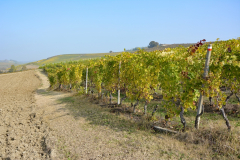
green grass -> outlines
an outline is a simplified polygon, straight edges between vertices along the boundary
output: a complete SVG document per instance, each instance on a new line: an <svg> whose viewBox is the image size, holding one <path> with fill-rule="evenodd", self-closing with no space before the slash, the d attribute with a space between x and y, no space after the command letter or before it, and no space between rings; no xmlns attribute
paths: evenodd
<svg viewBox="0 0 240 160"><path fill-rule="evenodd" d="M72 97L65 97L58 100L60 103L74 103L74 98Z"/></svg>

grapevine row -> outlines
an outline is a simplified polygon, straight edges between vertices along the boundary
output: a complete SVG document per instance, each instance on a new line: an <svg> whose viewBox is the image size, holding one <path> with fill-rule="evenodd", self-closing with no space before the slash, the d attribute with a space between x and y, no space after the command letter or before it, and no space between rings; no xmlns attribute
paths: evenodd
<svg viewBox="0 0 240 160"><path fill-rule="evenodd" d="M172 49L168 48L162 51L157 50L150 52L146 52L143 50L139 50L135 53L124 52L116 56L105 56L104 58L98 59L71 62L54 64L49 64L42 67L47 73L52 88L61 87L66 84L70 89L74 88L76 89L80 88L81 84L86 83L86 70L88 67L88 78L97 91L100 97L103 88L111 94L115 92L119 89L125 93L126 97L138 103L141 99L145 101L145 114L147 109L147 104L153 99L153 95L156 89L161 88L164 102L164 107L168 110L167 117L172 117L181 113L185 112L190 108L195 110L200 93L205 96L210 98L211 104L213 101L218 108L223 108L229 98L226 93L221 91L221 87L229 88L233 94L237 95L240 89L240 39L233 39L226 41L215 41L212 45L212 50L209 68L209 76L203 79L203 72L206 58L206 54L208 43L204 43L205 39L190 47L178 47ZM119 72L119 63L121 63L121 67Z"/></svg>

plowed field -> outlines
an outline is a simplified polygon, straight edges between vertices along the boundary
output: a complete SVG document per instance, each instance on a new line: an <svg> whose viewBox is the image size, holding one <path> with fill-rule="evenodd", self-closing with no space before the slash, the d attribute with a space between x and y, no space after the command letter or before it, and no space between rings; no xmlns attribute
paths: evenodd
<svg viewBox="0 0 240 160"><path fill-rule="evenodd" d="M50 155L46 149L46 145L45 143L49 130L46 124L42 121L41 114L36 111L37 107L35 101L34 92L41 84L40 80L34 71L27 71L23 72L0 75L0 140L0 159L47 159Z"/></svg>

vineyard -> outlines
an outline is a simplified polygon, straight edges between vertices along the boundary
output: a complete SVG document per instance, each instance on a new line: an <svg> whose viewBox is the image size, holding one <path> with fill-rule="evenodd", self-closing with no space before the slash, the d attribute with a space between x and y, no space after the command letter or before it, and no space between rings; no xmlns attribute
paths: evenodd
<svg viewBox="0 0 240 160"><path fill-rule="evenodd" d="M196 115L195 127L198 128L200 117L204 111L204 106L201 97L207 97L211 106L219 109L224 119L229 130L232 128L225 113L224 108L231 96L235 96L240 103L240 97L237 95L240 90L240 39L233 39L225 41L216 41L211 45L203 40L190 47L186 47L168 48L164 50L158 50L150 52L146 52L140 49L134 53L124 52L115 56L111 56L107 55L103 58L77 61L72 61L64 63L49 64L41 67L48 75L51 89L63 89L74 90L83 94L92 95L96 92L97 97L100 101L104 96L109 98L109 105L113 106L112 101L112 96L118 93L118 103L114 106L121 106L124 100L128 99L131 103L132 113L136 113L136 107L140 102L144 103L143 114L147 117L153 117L160 104L156 104L153 111L148 111L148 104L157 96L162 97L161 105L166 109L165 120L170 119L176 116L180 116L184 129L187 123L184 117L184 113L198 108ZM205 58L208 50L210 59L208 65ZM229 92L225 92L222 90L228 90ZM236 113L239 118L240 113Z"/></svg>

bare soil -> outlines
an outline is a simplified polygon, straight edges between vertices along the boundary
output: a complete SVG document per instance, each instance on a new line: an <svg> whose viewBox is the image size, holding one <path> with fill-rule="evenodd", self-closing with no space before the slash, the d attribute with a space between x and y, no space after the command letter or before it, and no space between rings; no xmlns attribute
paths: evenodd
<svg viewBox="0 0 240 160"><path fill-rule="evenodd" d="M34 71L25 71L27 72L22 72L0 75L0 140L0 159L47 159L51 158L51 154L47 147L46 139L50 131L49 127L43 120L43 113L38 111L39 106L36 105L36 101L35 99L34 92L41 84L40 80Z"/></svg>
<svg viewBox="0 0 240 160"><path fill-rule="evenodd" d="M39 67L39 66L31 64L27 65L26 64L27 69L38 69Z"/></svg>

